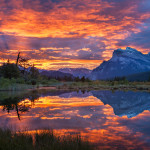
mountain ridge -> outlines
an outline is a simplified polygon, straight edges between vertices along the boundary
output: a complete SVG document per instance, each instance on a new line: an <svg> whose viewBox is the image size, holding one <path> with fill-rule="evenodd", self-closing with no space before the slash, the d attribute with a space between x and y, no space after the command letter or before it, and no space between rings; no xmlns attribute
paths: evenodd
<svg viewBox="0 0 150 150"><path fill-rule="evenodd" d="M92 71L86 68L62 68L57 71L59 71L64 73L68 73L73 75L75 77L80 77L80 78L84 76L87 77L90 75L91 72Z"/></svg>
<svg viewBox="0 0 150 150"><path fill-rule="evenodd" d="M111 59L107 61L105 61L92 71L90 77L93 80L103 80L112 79L116 77L121 77L125 76L125 77L130 75L139 73L144 72L150 71L150 54L143 54L135 49L128 47L127 46L126 50L119 49L115 50L114 49L113 55Z"/></svg>
<svg viewBox="0 0 150 150"><path fill-rule="evenodd" d="M121 49L114 50L112 57L112 58L107 61L103 61L103 63L99 65L99 66L92 70L90 70L86 68L62 68L58 70L50 70L38 69L38 70L41 75L45 75L52 78L61 78L68 77L73 79L73 78L77 77L82 78L83 76L92 80L112 80L116 77L126 77L127 80L132 81L146 81L150 79L150 53L146 54L144 54L137 50L133 48L127 47L125 50ZM30 67L25 70L28 72L30 71L31 67ZM24 68L18 68L21 70Z"/></svg>

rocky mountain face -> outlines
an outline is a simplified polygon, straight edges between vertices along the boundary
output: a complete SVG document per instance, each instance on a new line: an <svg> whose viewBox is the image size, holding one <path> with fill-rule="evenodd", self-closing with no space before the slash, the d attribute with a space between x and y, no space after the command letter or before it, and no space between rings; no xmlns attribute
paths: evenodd
<svg viewBox="0 0 150 150"><path fill-rule="evenodd" d="M91 70L84 68L63 68L58 70L60 71L60 72L72 74L74 77L80 77L80 78L84 76L87 77L90 75L91 71Z"/></svg>
<svg viewBox="0 0 150 150"><path fill-rule="evenodd" d="M99 66L92 71L90 77L93 80L99 80L97 79L103 80L112 79L115 77L121 77L128 76L134 74L143 73L141 72L146 72L150 71L150 53L148 54L143 54L135 49L128 47L127 46L126 50L119 49L115 50L114 49L113 55L111 59L107 61L105 61Z"/></svg>

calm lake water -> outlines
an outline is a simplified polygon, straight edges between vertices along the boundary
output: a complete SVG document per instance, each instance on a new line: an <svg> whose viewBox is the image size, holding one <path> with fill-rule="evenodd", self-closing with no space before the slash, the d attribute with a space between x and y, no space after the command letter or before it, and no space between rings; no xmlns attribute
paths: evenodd
<svg viewBox="0 0 150 150"><path fill-rule="evenodd" d="M80 134L82 138L88 140L93 143L99 148L110 149L108 148L115 149L150 149L150 93L144 92L134 92L130 91L126 92L118 91L113 92L111 91L70 92L62 91L55 92L50 91L34 91L27 93L16 93L0 92L0 128L11 128L12 130L16 130L25 131L23 130L31 131L47 129L53 129L55 134L62 135L66 135L70 134L73 135Z"/></svg>

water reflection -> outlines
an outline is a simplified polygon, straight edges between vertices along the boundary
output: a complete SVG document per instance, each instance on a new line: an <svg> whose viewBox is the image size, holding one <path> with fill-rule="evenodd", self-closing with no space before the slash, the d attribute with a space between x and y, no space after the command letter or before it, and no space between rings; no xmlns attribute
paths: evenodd
<svg viewBox="0 0 150 150"><path fill-rule="evenodd" d="M94 96L101 100L105 105L108 104L113 108L115 114L121 117L122 116L128 116L126 117L131 118L135 116L136 116L141 113L145 110L150 110L150 93L146 92L135 92L129 91L125 92L121 91L117 91L112 93L112 91L92 91L93 96Z"/></svg>
<svg viewBox="0 0 150 150"><path fill-rule="evenodd" d="M114 92L108 91L96 91L86 92L82 93L81 91L77 92L61 91L36 91L28 93L8 96L1 96L0 101L1 110L0 115L0 120L1 122L0 127L12 127L16 129L22 130L26 129L32 131L36 130L40 130L50 128L54 129L56 134L81 134L82 137L87 139L97 144L101 148L108 149L113 147L115 149L145 149L150 148L150 129L149 125L150 121L150 114L148 110L150 109L149 102L150 104L150 94L145 92L122 92L118 91Z"/></svg>

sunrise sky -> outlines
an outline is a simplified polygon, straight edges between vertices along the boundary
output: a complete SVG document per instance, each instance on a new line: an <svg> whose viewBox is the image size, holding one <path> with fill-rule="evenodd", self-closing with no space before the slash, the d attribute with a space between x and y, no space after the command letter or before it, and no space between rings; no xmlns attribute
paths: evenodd
<svg viewBox="0 0 150 150"><path fill-rule="evenodd" d="M92 69L96 67L104 60L108 60L112 55L113 50L119 48L124 48L128 46L135 48L145 53L148 53L150 49L150 0L0 0L0 65L9 58L12 62L16 59L18 51L20 51L22 56L27 58L39 68L48 69L57 69L67 67L71 67L75 68L82 67Z"/></svg>

